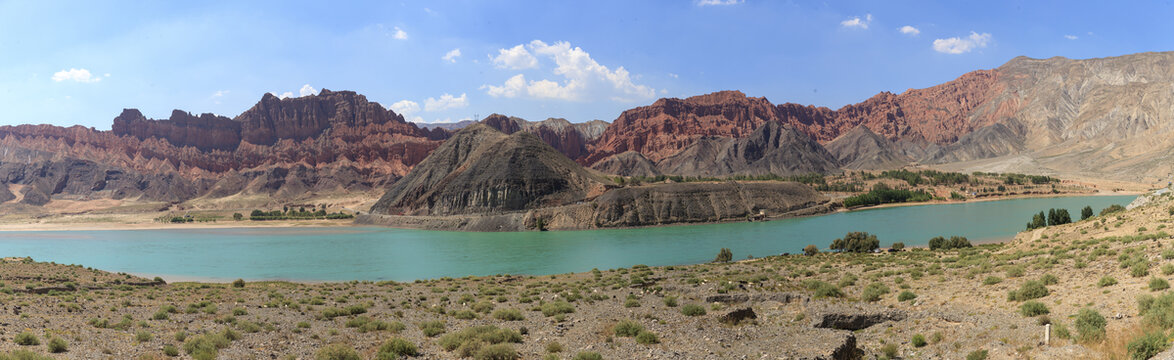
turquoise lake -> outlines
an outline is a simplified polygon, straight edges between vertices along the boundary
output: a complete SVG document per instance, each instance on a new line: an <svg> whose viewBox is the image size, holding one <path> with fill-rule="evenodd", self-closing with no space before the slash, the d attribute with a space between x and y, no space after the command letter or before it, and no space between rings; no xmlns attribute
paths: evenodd
<svg viewBox="0 0 1174 360"><path fill-rule="evenodd" d="M1077 219L1083 206L1090 205L1097 211L1112 204L1127 204L1136 196L1093 196L1026 199L884 208L763 222L678 226L634 229L548 232L494 233L448 232L356 227L326 228L262 228L143 230L0 232L0 256L32 256L35 260L82 265L109 271L161 277L170 280L257 280L268 279L310 281L385 280L404 281L429 278L503 274L552 274L624 267L640 264L656 266L703 263L711 260L722 246L731 249L736 259L798 252L809 243L826 248L830 242L850 231L865 231L878 235L883 246L900 241L908 246L925 245L932 236L961 235L976 243L1009 239L1022 230L1032 214L1051 208L1066 208Z"/></svg>

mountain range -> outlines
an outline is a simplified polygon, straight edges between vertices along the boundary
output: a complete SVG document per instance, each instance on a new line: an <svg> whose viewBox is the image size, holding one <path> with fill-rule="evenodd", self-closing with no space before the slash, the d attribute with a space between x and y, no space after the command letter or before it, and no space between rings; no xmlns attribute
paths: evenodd
<svg viewBox="0 0 1174 360"><path fill-rule="evenodd" d="M555 118L534 122L495 113L479 122L508 137L524 132L555 150L595 175L673 175L712 176L771 173L780 175L862 169L886 169L917 163L972 170L1084 176L1146 182L1167 179L1174 166L1174 53L1166 52L1082 60L1015 58L995 69L973 71L941 85L896 93L882 92L862 102L835 109L790 103L776 104L732 90L685 98L666 98L622 112L613 122L594 121L578 123ZM197 200L250 199L264 205L316 199L334 194L359 194L376 199L468 124L422 127L354 92L322 90L318 95L280 99L270 94L234 118L175 110L168 119L149 119L129 108L114 118L109 132L79 126L21 125L0 127L0 189L0 206L39 206L54 200L124 199L176 204Z"/></svg>

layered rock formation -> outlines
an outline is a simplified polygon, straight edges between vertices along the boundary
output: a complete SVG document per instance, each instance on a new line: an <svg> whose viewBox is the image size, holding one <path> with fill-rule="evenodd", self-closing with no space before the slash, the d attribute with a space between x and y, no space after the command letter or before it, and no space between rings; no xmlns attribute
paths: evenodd
<svg viewBox="0 0 1174 360"><path fill-rule="evenodd" d="M371 209L373 214L410 215L435 215L474 214L524 210L577 203L598 196L610 185L610 181L591 173L528 132L505 133L485 124L475 124L461 130L418 165L406 176L395 183Z"/></svg>
<svg viewBox="0 0 1174 360"><path fill-rule="evenodd" d="M402 117L353 92L323 90L321 94L281 100L268 93L257 105L233 119L207 114L196 116L177 110L166 120L149 120L136 110L128 109L114 119L111 132L77 126L66 128L48 125L0 126L0 169L5 169L4 185L25 185L30 194L21 201L35 206L52 198L106 198L177 202L204 196L222 197L240 193L259 193L275 196L276 202L319 194L378 189L408 172L411 167L422 160L450 134L442 129L424 130L404 121Z"/></svg>
<svg viewBox="0 0 1174 360"><path fill-rule="evenodd" d="M709 137L744 138L764 123L777 122L791 125L825 145L861 126L892 142L901 154L913 160L936 164L963 162L975 163L971 168L1038 173L1064 173L1136 180L1157 180L1174 171L1174 103L1174 53L1168 52L1082 60L1061 58L1037 59L1018 57L995 69L975 71L935 87L908 90L899 94L883 92L864 101L835 110L789 103L774 105L764 98L747 97L738 91L727 91L681 99L660 99L653 104L624 111L598 139L588 145L588 154L576 160L590 166L614 155L630 151L639 152L653 162L660 162ZM842 142L836 153L868 153L867 149L845 149ZM900 158L886 155L878 160L899 164ZM851 168L876 167L872 164L853 164ZM993 159L982 164L975 160Z"/></svg>
<svg viewBox="0 0 1174 360"><path fill-rule="evenodd" d="M587 156L587 146L589 142L597 139L607 127L608 123L598 120L580 123L573 123L561 118L551 118L538 122L532 122L516 117L509 117L498 114L493 114L480 121L483 123L507 134L512 134L518 131L525 131L533 134L571 159Z"/></svg>
<svg viewBox="0 0 1174 360"><path fill-rule="evenodd" d="M858 170L892 169L900 167L912 161L910 157L906 156L893 142L872 132L868 127L862 125L841 135L827 144L824 148L835 157L843 169Z"/></svg>
<svg viewBox="0 0 1174 360"><path fill-rule="evenodd" d="M763 175L771 174L785 176L812 173L827 173L839 170L839 165L835 157L811 138L790 125L771 121L767 122L742 138L723 138L705 137L701 138L672 156L665 158L657 164L658 169L665 174L692 176Z"/></svg>
<svg viewBox="0 0 1174 360"><path fill-rule="evenodd" d="M614 155L595 163L591 168L607 174L613 174L627 176L641 176L650 177L662 175L656 164L652 162L638 152L632 151L626 152Z"/></svg>

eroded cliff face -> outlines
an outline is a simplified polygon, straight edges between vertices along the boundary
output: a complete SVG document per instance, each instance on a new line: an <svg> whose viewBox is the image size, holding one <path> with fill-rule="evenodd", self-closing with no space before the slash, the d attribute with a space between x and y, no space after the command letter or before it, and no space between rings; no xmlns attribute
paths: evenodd
<svg viewBox="0 0 1174 360"><path fill-rule="evenodd" d="M481 121L481 122L506 134L512 134L519 131L525 131L531 133L566 156L573 159L587 156L588 149L587 144L601 135L608 123L598 120L581 123L573 123L561 118L550 118L536 123L515 117L509 117L498 114L492 114Z"/></svg>
<svg viewBox="0 0 1174 360"><path fill-rule="evenodd" d="M180 110L174 110L169 119L165 120L149 120L136 109L125 109L122 113L113 120L112 131L116 136L129 136L142 140L153 138L163 139L178 147L191 146L204 151L217 150L233 151L239 146L241 139L241 124L228 118L207 113L202 114L198 117Z"/></svg>
<svg viewBox="0 0 1174 360"><path fill-rule="evenodd" d="M909 159L932 164L970 163L962 166L972 170L1067 174L1149 181L1165 178L1174 167L1174 90L1174 51L1079 60L1058 57L1047 59L1016 58L995 69L973 71L941 85L894 94L884 91L862 102L834 109L789 103L774 105L764 98L748 97L738 91L726 91L683 99L661 99L650 105L627 110L595 141L588 144L588 154L576 160L589 166L618 153L635 150L654 162L673 156L704 138L718 137L743 138L767 121L792 125L824 145L861 126L891 142ZM847 149L840 143L837 153L865 153L876 149ZM889 162L900 157L886 155L878 159ZM854 164L853 168L875 168L870 164ZM858 145L874 147L875 142L862 142Z"/></svg>
<svg viewBox="0 0 1174 360"><path fill-rule="evenodd" d="M7 166L11 174L22 173L21 180L9 180L6 184L31 184L60 181L49 172L14 169L56 169L52 173L68 173L73 166L83 173L69 176L71 182L90 182L101 173L112 171L126 178L113 183L139 183L120 187L121 191L91 190L88 198L131 198L155 201L179 202L207 195L222 197L240 193L263 193L277 197L274 201L306 197L321 193L371 190L398 179L421 161L450 134L442 129L423 129L404 121L401 116L353 92L324 90L318 95L281 100L268 93L256 106L234 119L208 114L197 116L176 109L167 120L153 120L130 108L114 119L111 132L76 126L67 128L48 125L0 126L0 167ZM65 191L37 185L32 200L43 194L53 199L84 195L82 191Z"/></svg>

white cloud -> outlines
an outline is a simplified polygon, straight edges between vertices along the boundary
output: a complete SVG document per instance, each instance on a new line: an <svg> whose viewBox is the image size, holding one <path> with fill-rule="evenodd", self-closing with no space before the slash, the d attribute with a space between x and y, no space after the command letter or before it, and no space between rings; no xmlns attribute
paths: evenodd
<svg viewBox="0 0 1174 360"><path fill-rule="evenodd" d="M655 89L634 83L629 72L622 66L612 70L592 59L587 52L578 47L573 47L567 42L557 42L551 45L536 39L526 46L535 54L551 60L556 64L552 74L563 77L562 81L557 81L546 79L526 81L524 75L520 74L511 77L501 86L486 85L482 87L490 95L496 97L515 97L521 95L524 89L526 95L535 98L544 98L568 100L588 100L600 98L607 98L618 101L631 101L651 98L655 96Z"/></svg>
<svg viewBox="0 0 1174 360"><path fill-rule="evenodd" d="M319 92L308 84L305 84L304 86L299 89L299 92L300 96L305 96L314 95L318 93Z"/></svg>
<svg viewBox="0 0 1174 360"><path fill-rule="evenodd" d="M506 80L503 86L484 85L480 88L487 89L487 93L491 96L496 97L501 97L512 98L518 96L520 92L524 90L526 86L524 75L518 74Z"/></svg>
<svg viewBox="0 0 1174 360"><path fill-rule="evenodd" d="M919 35L920 31L920 30L915 27L908 25L899 28L899 32L906 35L915 36Z"/></svg>
<svg viewBox="0 0 1174 360"><path fill-rule="evenodd" d="M401 100L391 105L390 108L393 111L399 114L406 116L417 112L421 109L419 103L409 100Z"/></svg>
<svg viewBox="0 0 1174 360"><path fill-rule="evenodd" d="M293 97L293 93L288 91L280 94L272 93L276 96L281 99L284 99Z"/></svg>
<svg viewBox="0 0 1174 360"><path fill-rule="evenodd" d="M679 78L679 75L674 73L668 73L668 76L675 79Z"/></svg>
<svg viewBox="0 0 1174 360"><path fill-rule="evenodd" d="M969 52L977 48L985 48L991 39L991 34L987 33L979 33L972 31L969 36L965 38L955 37L944 39L937 39L933 41L933 46L934 50L942 53L953 54L960 54Z"/></svg>
<svg viewBox="0 0 1174 360"><path fill-rule="evenodd" d="M84 83L88 83L99 82L103 78L92 75L89 70L82 68L83 69L70 68L72 69L58 71L52 75L51 79L56 82L69 81Z"/></svg>
<svg viewBox="0 0 1174 360"><path fill-rule="evenodd" d="M429 112L436 111L440 111L457 108L463 108L468 106L467 96L463 93L458 98L450 94L446 93L441 95L439 99L430 97L425 100L424 110Z"/></svg>
<svg viewBox="0 0 1174 360"><path fill-rule="evenodd" d="M718 6L733 5L743 3L744 0L697 0L696 2L697 6Z"/></svg>
<svg viewBox="0 0 1174 360"><path fill-rule="evenodd" d="M509 49L499 49L499 54L495 57L491 55L491 59L498 68L505 68L517 70L537 67L538 61L532 54L526 50L524 45L518 45Z"/></svg>
<svg viewBox="0 0 1174 360"><path fill-rule="evenodd" d="M863 19L857 16L847 20L842 21L841 24L844 27L849 28L868 29L869 25L872 20L871 14L866 14L866 17Z"/></svg>
<svg viewBox="0 0 1174 360"><path fill-rule="evenodd" d="M454 63L456 62L456 58L461 56L461 52L459 48L456 48L446 53L442 58L444 60Z"/></svg>
<svg viewBox="0 0 1174 360"><path fill-rule="evenodd" d="M398 40L404 40L408 39L408 34L400 28L398 26L394 27L393 37Z"/></svg>
<svg viewBox="0 0 1174 360"><path fill-rule="evenodd" d="M390 108L393 112L397 113L405 117L409 121L418 123L423 122L423 118L419 116L413 116L413 114L419 112L421 108L418 103L410 100L401 100L391 105Z"/></svg>
<svg viewBox="0 0 1174 360"><path fill-rule="evenodd" d="M218 90L211 95L212 98L219 98L231 92L228 90Z"/></svg>
<svg viewBox="0 0 1174 360"><path fill-rule="evenodd" d="M1075 35L1064 35L1065 38L1069 40L1077 40L1079 37Z"/></svg>

